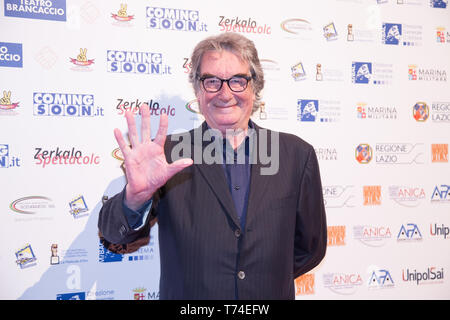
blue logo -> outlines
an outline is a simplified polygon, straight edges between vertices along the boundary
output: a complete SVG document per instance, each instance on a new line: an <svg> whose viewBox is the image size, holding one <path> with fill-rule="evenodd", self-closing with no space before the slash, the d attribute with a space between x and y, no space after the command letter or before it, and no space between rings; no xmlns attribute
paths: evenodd
<svg viewBox="0 0 450 320"><path fill-rule="evenodd" d="M399 232L397 236L397 240L400 241L411 241L422 240L422 236L420 231L417 225L412 223L409 223L405 225L407 226L402 225Z"/></svg>
<svg viewBox="0 0 450 320"><path fill-rule="evenodd" d="M352 62L352 82L354 83L358 83L365 84L369 83L372 76L372 63L368 62Z"/></svg>
<svg viewBox="0 0 450 320"><path fill-rule="evenodd" d="M69 293L57 294L56 299L57 300L86 300L86 293L84 292L77 292L73 293Z"/></svg>
<svg viewBox="0 0 450 320"><path fill-rule="evenodd" d="M306 122L315 122L318 114L319 108L319 104L318 100L312 100L300 99L297 104L298 108L298 113L297 118L299 121Z"/></svg>
<svg viewBox="0 0 450 320"><path fill-rule="evenodd" d="M91 94L77 94L55 93L34 92L33 95L33 114L36 116L59 116L84 117L103 116L103 108L94 106L94 96Z"/></svg>
<svg viewBox="0 0 450 320"><path fill-rule="evenodd" d="M20 167L20 159L14 156L11 156L8 144L0 144L0 168Z"/></svg>
<svg viewBox="0 0 450 320"><path fill-rule="evenodd" d="M4 0L4 16L37 19L48 20L61 21L66 21L66 0L46 0L34 1L12 0Z"/></svg>
<svg viewBox="0 0 450 320"><path fill-rule="evenodd" d="M16 263L21 269L23 269L37 265L36 264L36 257L30 244L27 244L27 245L20 249L15 252L16 258L17 258Z"/></svg>
<svg viewBox="0 0 450 320"><path fill-rule="evenodd" d="M446 8L447 6L448 1L446 0L430 0L430 6L434 8Z"/></svg>
<svg viewBox="0 0 450 320"><path fill-rule="evenodd" d="M199 20L199 12L195 10L176 9L168 8L146 7L147 28L154 29L186 31L194 32L207 31L207 25Z"/></svg>
<svg viewBox="0 0 450 320"><path fill-rule="evenodd" d="M382 34L382 40L384 44L393 45L399 45L401 42L402 30L402 26L401 24L389 23L383 23Z"/></svg>
<svg viewBox="0 0 450 320"><path fill-rule="evenodd" d="M22 44L18 43L14 43L0 42L0 66L7 67L14 67L21 68L23 67L23 63Z"/></svg>
<svg viewBox="0 0 450 320"><path fill-rule="evenodd" d="M378 270L374 270L372 273L368 283L369 288L385 288L392 287L394 286L394 282L391 276L389 271L384 269L380 269Z"/></svg>
<svg viewBox="0 0 450 320"><path fill-rule="evenodd" d="M167 65L163 65L162 57L162 53L141 52L110 50L109 50L107 52L107 71L117 73L130 73L163 75L166 74L171 74L171 68Z"/></svg>

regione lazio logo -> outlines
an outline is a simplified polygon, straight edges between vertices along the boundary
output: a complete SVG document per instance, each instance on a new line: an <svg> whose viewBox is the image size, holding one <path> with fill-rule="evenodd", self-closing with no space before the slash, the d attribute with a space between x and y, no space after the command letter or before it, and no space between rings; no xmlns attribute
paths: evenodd
<svg viewBox="0 0 450 320"><path fill-rule="evenodd" d="M46 20L61 21L66 21L66 0L4 0L4 16L25 18Z"/></svg>
<svg viewBox="0 0 450 320"><path fill-rule="evenodd" d="M413 107L413 118L418 122L422 122L426 121L429 117L429 109L428 105L424 102L417 102Z"/></svg>
<svg viewBox="0 0 450 320"><path fill-rule="evenodd" d="M355 157L358 162L362 164L366 164L370 162L372 159L373 155L371 146L367 144L361 144L357 146L355 150Z"/></svg>
<svg viewBox="0 0 450 320"><path fill-rule="evenodd" d="M23 68L23 62L22 43L16 43L0 42L0 67L8 67Z"/></svg>

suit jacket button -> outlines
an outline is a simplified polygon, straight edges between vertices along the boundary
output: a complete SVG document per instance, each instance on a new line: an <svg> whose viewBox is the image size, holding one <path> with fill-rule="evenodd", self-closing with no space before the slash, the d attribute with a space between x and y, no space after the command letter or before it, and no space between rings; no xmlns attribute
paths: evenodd
<svg viewBox="0 0 450 320"><path fill-rule="evenodd" d="M240 229L236 229L234 233L237 238L239 238L241 235L241 230Z"/></svg>
<svg viewBox="0 0 450 320"><path fill-rule="evenodd" d="M245 278L245 272L241 271L239 271L238 274L237 273L239 279L242 280Z"/></svg>

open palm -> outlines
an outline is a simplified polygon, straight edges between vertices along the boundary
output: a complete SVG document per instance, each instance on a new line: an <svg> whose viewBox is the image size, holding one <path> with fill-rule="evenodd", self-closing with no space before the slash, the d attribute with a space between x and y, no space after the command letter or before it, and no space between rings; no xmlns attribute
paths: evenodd
<svg viewBox="0 0 450 320"><path fill-rule="evenodd" d="M131 111L126 111L125 115L128 127L128 134L131 146L126 143L120 130L115 128L114 134L124 157L125 169L127 180L125 199L125 204L131 209L136 210L152 197L155 191L166 183L175 174L193 163L192 159L181 159L169 164L166 159L164 152L164 145L166 138L168 123L168 119L166 114L161 114L159 128L155 139L151 141L150 113L148 104L141 105L141 142L138 135L135 121Z"/></svg>

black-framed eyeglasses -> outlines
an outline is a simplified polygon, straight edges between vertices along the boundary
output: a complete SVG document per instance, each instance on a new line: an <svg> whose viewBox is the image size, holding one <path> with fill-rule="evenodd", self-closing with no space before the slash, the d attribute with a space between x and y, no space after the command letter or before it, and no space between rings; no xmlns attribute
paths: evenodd
<svg viewBox="0 0 450 320"><path fill-rule="evenodd" d="M252 78L251 76L243 75L235 75L230 78L226 79L222 79L218 77L211 75L205 75L199 78L202 83L203 87L206 91L210 93L214 93L220 91L222 87L224 82L226 82L231 91L236 92L243 92L247 87L249 82Z"/></svg>

